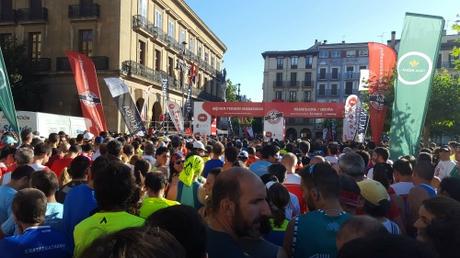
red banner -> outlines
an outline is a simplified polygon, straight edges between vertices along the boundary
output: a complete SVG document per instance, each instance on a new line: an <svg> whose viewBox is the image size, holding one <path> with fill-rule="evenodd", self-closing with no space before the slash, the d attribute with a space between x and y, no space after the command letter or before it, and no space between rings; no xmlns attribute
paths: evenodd
<svg viewBox="0 0 460 258"><path fill-rule="evenodd" d="M270 112L279 112L283 114L283 117L316 118L344 118L344 103L327 103L305 102L282 103L278 102L265 102L261 103L253 102L203 102L203 109L212 116L221 117L264 117Z"/></svg>
<svg viewBox="0 0 460 258"><path fill-rule="evenodd" d="M369 99L370 123L372 134L372 140L376 143L380 143L384 127L384 124L388 108L385 104L385 93L387 93L394 69L396 61L396 52L390 47L386 45L378 43L372 42L368 43L369 53Z"/></svg>
<svg viewBox="0 0 460 258"><path fill-rule="evenodd" d="M95 135L99 135L100 131L107 131L107 128L104 115L101 98L98 81L94 64L90 58L85 55L76 52L67 51L66 54L73 72L80 101L83 116L91 121L89 131Z"/></svg>

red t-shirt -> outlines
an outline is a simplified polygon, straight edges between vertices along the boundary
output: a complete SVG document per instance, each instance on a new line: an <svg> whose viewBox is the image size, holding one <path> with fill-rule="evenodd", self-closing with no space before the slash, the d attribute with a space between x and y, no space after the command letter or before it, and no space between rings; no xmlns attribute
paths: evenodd
<svg viewBox="0 0 460 258"><path fill-rule="evenodd" d="M51 167L50 168L56 175L59 178L65 168L70 166L71 161L72 163L73 158L65 157L64 158L54 161Z"/></svg>

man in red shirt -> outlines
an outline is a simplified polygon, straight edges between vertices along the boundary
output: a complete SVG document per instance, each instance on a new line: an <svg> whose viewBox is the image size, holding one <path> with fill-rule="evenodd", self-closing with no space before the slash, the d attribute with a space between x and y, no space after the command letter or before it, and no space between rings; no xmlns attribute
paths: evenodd
<svg viewBox="0 0 460 258"><path fill-rule="evenodd" d="M57 160L53 163L50 169L54 172L55 172L56 176L60 179L62 173L66 167L69 167L73 159L81 153L81 147L77 145L71 145L69 149L69 153L65 155L63 159Z"/></svg>

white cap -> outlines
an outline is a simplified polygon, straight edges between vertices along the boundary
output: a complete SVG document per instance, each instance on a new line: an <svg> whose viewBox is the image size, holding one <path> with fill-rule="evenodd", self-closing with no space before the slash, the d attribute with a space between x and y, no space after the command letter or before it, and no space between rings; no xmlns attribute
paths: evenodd
<svg viewBox="0 0 460 258"><path fill-rule="evenodd" d="M88 132L87 132L83 135L83 139L89 141L93 139L94 137L94 135L92 133Z"/></svg>
<svg viewBox="0 0 460 258"><path fill-rule="evenodd" d="M205 150L206 151L204 144L200 141L194 141L193 144L193 148Z"/></svg>

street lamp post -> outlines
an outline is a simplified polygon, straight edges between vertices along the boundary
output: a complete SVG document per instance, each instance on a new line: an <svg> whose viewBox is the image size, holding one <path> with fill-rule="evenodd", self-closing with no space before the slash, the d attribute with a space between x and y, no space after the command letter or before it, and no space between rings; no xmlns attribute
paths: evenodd
<svg viewBox="0 0 460 258"><path fill-rule="evenodd" d="M182 111L182 116L185 123L185 114L186 116L184 101L185 95L184 82L185 76L185 72L187 68L187 65L185 60L186 46L187 43L184 40L182 43L183 49L182 53L181 51L180 61L177 62L177 67L175 68L180 70L180 79L182 95L181 105Z"/></svg>
<svg viewBox="0 0 460 258"><path fill-rule="evenodd" d="M238 97L237 95L238 101L241 101L240 88L241 84L239 83L236 85L238 86L237 91Z"/></svg>

